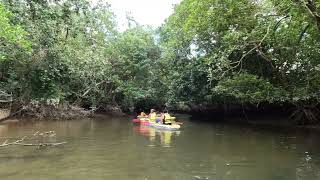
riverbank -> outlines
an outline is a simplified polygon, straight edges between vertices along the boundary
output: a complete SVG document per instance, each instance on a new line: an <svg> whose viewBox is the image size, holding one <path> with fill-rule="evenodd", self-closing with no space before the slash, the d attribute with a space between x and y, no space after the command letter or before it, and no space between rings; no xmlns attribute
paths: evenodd
<svg viewBox="0 0 320 180"><path fill-rule="evenodd" d="M11 109L0 109L0 122L7 121L13 118L24 119L29 119L31 118L39 120L47 119L48 120L61 120L80 119L95 116L100 116L99 112L107 115L118 116L122 116L127 115L122 112L120 108L111 106L107 106L102 109L97 109L92 107L88 108L80 107L80 106L64 104L52 102L51 101L45 102L34 101L27 104L23 104L15 105L11 106Z"/></svg>
<svg viewBox="0 0 320 180"><path fill-rule="evenodd" d="M288 107L270 106L262 108L250 107L245 107L233 105L227 106L213 106L210 108L203 108L195 107L188 109L171 109L169 113L178 114L187 114L191 116L187 119L197 119L197 121L205 121L215 123L217 122L222 123L242 124L260 126L272 126L281 128L284 127L293 127L313 129L320 129L320 125L316 124L301 124L290 117L290 112ZM86 108L58 103L48 102L42 103L38 102L34 102L27 105L21 105L4 118L0 118L0 122L15 119L15 118L22 119L34 118L40 120L46 119L47 120L61 120L80 119L90 117L103 115L122 116L131 115L136 116L136 113L125 113L118 107L108 106L98 109ZM2 112L10 112L7 110L2 110Z"/></svg>
<svg viewBox="0 0 320 180"><path fill-rule="evenodd" d="M178 106L173 108L173 112L191 114L201 119L209 119L213 121L220 121L225 122L231 119L237 123L256 124L267 124L283 126L318 126L320 122L320 107L316 106L311 108L311 109L300 107L295 106L291 104L258 104L260 105L245 104L241 105L237 104L227 104L221 105L202 105ZM275 121L273 117L275 117Z"/></svg>
<svg viewBox="0 0 320 180"><path fill-rule="evenodd" d="M45 118L50 119L56 120L65 119L72 119L76 118L87 117L93 114L93 110L86 110L82 108L75 106L68 106L58 105L46 103L33 102L26 105L23 105L15 106L11 109L0 109L0 122L5 121L11 118L17 118L15 117L22 118L28 118L30 117L35 118L40 120Z"/></svg>
<svg viewBox="0 0 320 180"><path fill-rule="evenodd" d="M3 119L4 119L9 117L11 113L10 109L0 109L0 120Z"/></svg>
<svg viewBox="0 0 320 180"><path fill-rule="evenodd" d="M206 113L202 113L196 112L189 115L191 121L202 122L212 124L239 125L246 127L252 126L261 128L284 129L310 130L315 130L320 132L320 124L304 125L300 125L292 119L286 114L276 113L258 113L246 112L245 114L239 113L226 114L224 113L213 113L209 115Z"/></svg>

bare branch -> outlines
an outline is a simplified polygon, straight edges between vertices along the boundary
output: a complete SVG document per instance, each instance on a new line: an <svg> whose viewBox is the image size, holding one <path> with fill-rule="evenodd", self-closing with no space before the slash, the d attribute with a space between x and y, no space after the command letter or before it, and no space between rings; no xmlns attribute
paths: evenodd
<svg viewBox="0 0 320 180"><path fill-rule="evenodd" d="M0 147L13 146L37 146L39 148L47 147L52 146L57 146L62 145L67 143L67 142L49 143L26 143L25 140L29 137L25 136L24 137L13 142L9 142L9 141L7 138L1 145L0 143ZM41 134L38 130L37 132L33 134L33 136L44 137L50 137L55 136L55 132L53 131L43 132Z"/></svg>
<svg viewBox="0 0 320 180"><path fill-rule="evenodd" d="M247 56L252 52L255 50L257 50L260 46L261 48L261 46L263 42L269 34L270 30L270 25L269 25L266 33L263 38L262 38L258 44L255 44L255 46L247 52L244 54L242 56L239 61L237 61L229 64L237 64L229 69L229 70L234 69L238 67L240 64L242 67L242 62L246 56Z"/></svg>
<svg viewBox="0 0 320 180"><path fill-rule="evenodd" d="M318 12L317 13L317 8L315 2L312 0L307 0L306 3L304 3L310 14L315 18L318 30L320 31L320 16Z"/></svg>
<svg viewBox="0 0 320 180"><path fill-rule="evenodd" d="M312 0L293 0L293 1L302 6L308 11L311 16L313 16L316 22L317 27L320 32L320 14L318 12L317 7L314 1Z"/></svg>

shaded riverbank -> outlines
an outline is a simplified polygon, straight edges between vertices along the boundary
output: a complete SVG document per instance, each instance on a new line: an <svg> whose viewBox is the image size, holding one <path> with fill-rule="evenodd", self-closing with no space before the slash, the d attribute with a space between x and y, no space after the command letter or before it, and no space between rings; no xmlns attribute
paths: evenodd
<svg viewBox="0 0 320 180"><path fill-rule="evenodd" d="M271 105L263 107L250 106L230 105L220 106L192 106L192 108L172 107L169 112L176 114L188 114L198 121L205 121L226 123L256 125L263 126L288 127L292 127L320 129L320 126L315 122L312 124L303 124L290 117L290 110L294 107L286 106L281 106ZM13 111L12 110L10 116L3 119L0 118L0 122L6 120L10 119L10 117L20 119L28 119L32 118L40 120L46 119L47 120L57 120L80 119L90 117L98 117L102 115L125 116L137 116L139 113L130 112L124 113L120 107L107 106L104 108L97 109L93 107L88 107L84 108L65 104L50 102L42 103L38 102L34 102L27 105L21 105ZM157 107L159 111L166 108ZM3 110L6 114L8 116L8 110ZM149 112L149 109L144 111Z"/></svg>

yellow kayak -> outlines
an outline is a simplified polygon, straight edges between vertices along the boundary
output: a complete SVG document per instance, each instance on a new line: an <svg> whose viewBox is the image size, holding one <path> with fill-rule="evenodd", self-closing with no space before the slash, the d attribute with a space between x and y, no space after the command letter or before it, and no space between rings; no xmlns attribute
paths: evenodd
<svg viewBox="0 0 320 180"><path fill-rule="evenodd" d="M181 126L177 124L168 125L164 124L156 123L149 123L149 124L148 126L160 129L169 130L179 130Z"/></svg>

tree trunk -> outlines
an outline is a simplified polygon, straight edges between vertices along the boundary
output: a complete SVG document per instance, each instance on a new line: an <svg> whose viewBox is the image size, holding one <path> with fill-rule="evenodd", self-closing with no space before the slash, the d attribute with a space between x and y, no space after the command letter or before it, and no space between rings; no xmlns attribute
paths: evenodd
<svg viewBox="0 0 320 180"><path fill-rule="evenodd" d="M315 0L307 0L305 5L306 5L307 8L310 13L314 18L316 20L316 24L319 31L320 33L320 15L317 11L317 7L314 1Z"/></svg>

